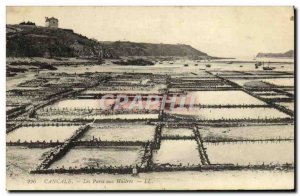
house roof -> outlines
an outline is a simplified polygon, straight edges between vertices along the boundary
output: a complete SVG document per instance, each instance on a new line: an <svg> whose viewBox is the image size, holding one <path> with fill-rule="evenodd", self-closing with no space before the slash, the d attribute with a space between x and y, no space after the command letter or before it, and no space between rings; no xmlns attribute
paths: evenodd
<svg viewBox="0 0 300 196"><path fill-rule="evenodd" d="M50 18L46 17L46 22L51 21L49 20L54 20L58 21L58 19L53 17Z"/></svg>

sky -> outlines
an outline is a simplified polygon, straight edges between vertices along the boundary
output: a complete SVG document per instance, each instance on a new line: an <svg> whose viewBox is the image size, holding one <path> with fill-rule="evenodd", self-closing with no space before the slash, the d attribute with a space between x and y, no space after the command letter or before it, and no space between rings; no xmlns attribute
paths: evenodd
<svg viewBox="0 0 300 196"><path fill-rule="evenodd" d="M294 20L293 22L294 11L292 7L7 7L6 12L6 20L7 24L17 24L23 21L30 21L34 22L39 26L45 26L45 17L55 17L59 19L59 28L73 29L75 32L100 41L125 41L155 43L183 44L187 44L212 56L227 57L252 57L259 52L285 52L294 48Z"/></svg>

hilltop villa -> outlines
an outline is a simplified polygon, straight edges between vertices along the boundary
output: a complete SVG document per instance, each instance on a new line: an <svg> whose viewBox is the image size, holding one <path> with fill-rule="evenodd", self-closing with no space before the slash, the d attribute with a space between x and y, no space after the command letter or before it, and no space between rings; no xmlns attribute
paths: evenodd
<svg viewBox="0 0 300 196"><path fill-rule="evenodd" d="M46 17L45 18L45 26L47 27L54 28L58 28L58 19L53 17L50 18Z"/></svg>

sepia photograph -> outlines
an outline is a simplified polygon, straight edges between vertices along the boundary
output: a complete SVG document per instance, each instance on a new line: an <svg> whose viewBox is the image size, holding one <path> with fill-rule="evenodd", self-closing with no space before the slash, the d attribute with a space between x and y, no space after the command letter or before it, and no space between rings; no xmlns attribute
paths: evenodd
<svg viewBox="0 0 300 196"><path fill-rule="evenodd" d="M295 85L296 72L295 57L295 8L291 6L6 6L5 44L6 52L6 146L6 191L78 191L182 191L295 190L295 145L296 92Z"/></svg>

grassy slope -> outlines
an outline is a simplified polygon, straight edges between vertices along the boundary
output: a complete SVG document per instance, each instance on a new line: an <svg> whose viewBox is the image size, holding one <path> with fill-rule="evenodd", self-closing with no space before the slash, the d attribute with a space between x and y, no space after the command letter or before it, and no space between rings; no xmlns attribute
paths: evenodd
<svg viewBox="0 0 300 196"><path fill-rule="evenodd" d="M145 43L123 42L98 42L95 40L89 39L82 35L75 33L71 30L63 29L54 29L43 27L39 27L27 25L6 25L7 49L7 57L97 57L101 47L104 54L104 58L114 58L120 56L203 56L207 57L207 54L197 50L188 45L157 44Z"/></svg>

